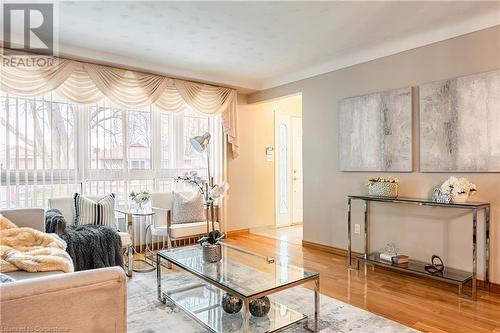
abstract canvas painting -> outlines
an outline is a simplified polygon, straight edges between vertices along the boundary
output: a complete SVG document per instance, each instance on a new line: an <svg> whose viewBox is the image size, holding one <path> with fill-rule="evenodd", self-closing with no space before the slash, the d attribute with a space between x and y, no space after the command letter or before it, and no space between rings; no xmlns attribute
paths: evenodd
<svg viewBox="0 0 500 333"><path fill-rule="evenodd" d="M419 89L420 111L420 171L425 172L500 172L500 70L421 85Z"/></svg>
<svg viewBox="0 0 500 333"><path fill-rule="evenodd" d="M411 87L399 89L344 99L340 102L339 119L339 162L341 171L412 171L412 110Z"/></svg>

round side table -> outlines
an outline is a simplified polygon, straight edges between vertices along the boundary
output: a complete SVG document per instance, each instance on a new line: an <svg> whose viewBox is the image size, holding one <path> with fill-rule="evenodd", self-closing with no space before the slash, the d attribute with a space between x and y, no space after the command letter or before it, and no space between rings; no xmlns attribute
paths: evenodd
<svg viewBox="0 0 500 333"><path fill-rule="evenodd" d="M121 207L114 210L127 216L127 228L129 233L130 233L133 246L133 253L142 255L141 251L137 251L135 245L135 230L133 220L134 222L134 217L138 217L139 223L146 222L149 218L152 224L152 219L154 215L154 211L149 208L138 210L134 208L126 207ZM134 259L134 262L141 262L145 264L150 267L142 269L137 268L133 268L133 271L138 272L150 272L156 269L155 266L145 260L145 254L144 258ZM139 237L141 236L141 232L139 230ZM141 239L139 239L139 243L141 243ZM146 241L146 247L147 245L147 239ZM138 245L142 246L142 244Z"/></svg>

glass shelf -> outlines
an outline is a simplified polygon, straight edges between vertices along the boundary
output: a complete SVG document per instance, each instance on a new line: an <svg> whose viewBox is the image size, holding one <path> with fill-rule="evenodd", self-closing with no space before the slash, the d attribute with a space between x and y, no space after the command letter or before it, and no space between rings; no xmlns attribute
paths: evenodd
<svg viewBox="0 0 500 333"><path fill-rule="evenodd" d="M433 274L426 271L424 267L428 264L421 261L410 259L408 264L394 264L379 258L380 253L371 253L366 256L362 254L357 256L356 259L375 265L414 274L431 278L456 284L463 284L472 278L472 273L452 268L445 267L442 273L437 273Z"/></svg>
<svg viewBox="0 0 500 333"><path fill-rule="evenodd" d="M348 198L351 199L357 199L369 201L376 201L381 202L415 204L420 205L431 206L435 206L449 208L475 209L478 209L490 206L490 203L484 202L476 202L454 203L442 203L433 201L430 199L417 198L405 197L384 197L368 195L349 195Z"/></svg>
<svg viewBox="0 0 500 333"><path fill-rule="evenodd" d="M243 322L243 310L235 314L228 314L221 307L220 302L224 293L223 291L208 284L201 284L197 287L177 292L163 292L164 297L173 302L192 318L207 328L212 332L223 333L235 333L244 331ZM271 300L271 308L268 314L263 317L250 317L249 324L250 332L254 333L275 332L294 325L307 319L306 316L279 303Z"/></svg>

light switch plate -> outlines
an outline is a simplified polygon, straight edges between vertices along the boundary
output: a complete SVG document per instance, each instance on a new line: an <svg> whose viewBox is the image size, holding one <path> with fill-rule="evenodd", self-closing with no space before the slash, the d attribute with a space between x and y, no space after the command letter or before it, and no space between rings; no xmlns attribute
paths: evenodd
<svg viewBox="0 0 500 333"><path fill-rule="evenodd" d="M360 224L355 224L354 227L354 233L356 234L360 234Z"/></svg>

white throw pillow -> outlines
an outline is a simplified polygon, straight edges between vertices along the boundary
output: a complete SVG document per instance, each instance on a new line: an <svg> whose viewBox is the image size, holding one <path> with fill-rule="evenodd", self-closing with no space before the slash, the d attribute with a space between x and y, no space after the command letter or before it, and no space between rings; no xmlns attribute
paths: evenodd
<svg viewBox="0 0 500 333"><path fill-rule="evenodd" d="M75 220L75 224L78 225L92 224L107 225L112 227L116 227L115 222L114 213L115 197L114 193L105 196L96 202L88 198L82 196L78 193L74 193Z"/></svg>
<svg viewBox="0 0 500 333"><path fill-rule="evenodd" d="M204 208L203 199L201 195L197 193L191 196L192 197L187 197L182 194L177 192L173 192L172 215L172 223L176 224L181 223L188 223L205 221Z"/></svg>

